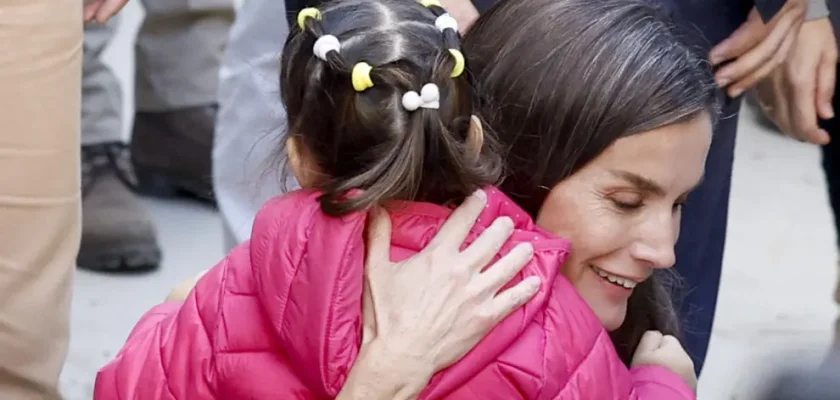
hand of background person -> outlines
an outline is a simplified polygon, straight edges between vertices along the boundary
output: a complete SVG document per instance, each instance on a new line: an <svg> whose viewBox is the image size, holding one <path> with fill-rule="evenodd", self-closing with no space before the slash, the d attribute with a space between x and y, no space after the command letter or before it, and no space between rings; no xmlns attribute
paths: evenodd
<svg viewBox="0 0 840 400"><path fill-rule="evenodd" d="M87 0L85 3L83 16L85 22L90 22L95 21L101 24L103 24L116 14L127 4L128 0Z"/></svg>
<svg viewBox="0 0 840 400"><path fill-rule="evenodd" d="M714 47L708 56L714 66L722 65L715 75L718 85L724 88L729 96L736 97L772 73L774 69L784 61L795 42L807 10L808 0L787 0L784 7L765 25L756 7L752 9L747 20L729 37ZM729 64L721 65L730 60Z"/></svg>
<svg viewBox="0 0 840 400"><path fill-rule="evenodd" d="M183 282L174 288L167 297L165 301L185 301L190 293L194 288L198 282L209 270L204 270L195 276Z"/></svg>
<svg viewBox="0 0 840 400"><path fill-rule="evenodd" d="M784 64L758 85L757 90L760 103L767 117L774 121L781 131L799 140L821 145L827 144L830 140L828 133L818 127L818 117L829 120L835 116L832 101L834 96L838 55L836 37L828 17L803 23L796 43Z"/></svg>
<svg viewBox="0 0 840 400"><path fill-rule="evenodd" d="M372 210L368 226L366 278L363 308L363 349L369 345L387 350L387 354L400 360L402 365L416 365L415 372L429 378L436 372L456 362L470 350L510 313L522 306L537 293L541 281L537 276L528 277L504 290L500 290L517 275L533 256L533 246L528 243L520 244L492 265L485 269L514 231L513 221L506 217L499 218L463 251L459 250L486 203L486 196L480 191L470 197L452 214L426 248L414 256L402 262L392 262L390 258L391 225L389 215L382 209Z"/></svg>
<svg viewBox="0 0 840 400"><path fill-rule="evenodd" d="M686 351L675 337L670 335L664 335L657 331L647 331L642 337L640 342L634 354L631 364L632 367L650 365L662 366L682 377L683 379L691 388L696 390L697 382L697 378L694 367L693 361Z"/></svg>
<svg viewBox="0 0 840 400"><path fill-rule="evenodd" d="M478 18L479 14L473 3L469 0L441 0L441 3L448 13L458 21L458 26L461 34L464 34L476 19Z"/></svg>

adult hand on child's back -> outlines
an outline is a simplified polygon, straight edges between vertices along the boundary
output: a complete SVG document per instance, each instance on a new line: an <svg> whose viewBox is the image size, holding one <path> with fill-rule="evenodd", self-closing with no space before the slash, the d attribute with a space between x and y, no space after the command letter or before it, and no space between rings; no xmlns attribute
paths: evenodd
<svg viewBox="0 0 840 400"><path fill-rule="evenodd" d="M723 65L716 73L715 77L719 85L726 89L728 96L736 97L769 75L784 61L795 42L807 10L807 0L787 0L784 6L770 21L765 24L756 8L752 9L746 22L739 27L732 35L714 47L708 57L713 65L720 65L725 62L732 61L727 65Z"/></svg>
<svg viewBox="0 0 840 400"><path fill-rule="evenodd" d="M522 306L537 293L540 282L538 277L530 277L503 291L499 290L514 278L533 256L533 247L529 244L520 244L490 267L484 270L513 232L513 223L508 217L499 218L463 251L459 249L486 204L486 194L479 192L466 200L451 216L426 248L407 260L395 263L390 260L391 227L389 217L383 209L372 210L368 228L364 322L365 330L363 342L396 355L401 362L418 366L419 372L429 378L436 372L456 362L470 350L494 327L513 311Z"/></svg>
<svg viewBox="0 0 840 400"><path fill-rule="evenodd" d="M662 366L682 377L685 381L692 389L696 389L697 383L697 378L694 367L693 361L677 339L673 336L669 335L663 335L657 331L647 331L642 337L633 357L631 364L634 367L638 366L651 365Z"/></svg>

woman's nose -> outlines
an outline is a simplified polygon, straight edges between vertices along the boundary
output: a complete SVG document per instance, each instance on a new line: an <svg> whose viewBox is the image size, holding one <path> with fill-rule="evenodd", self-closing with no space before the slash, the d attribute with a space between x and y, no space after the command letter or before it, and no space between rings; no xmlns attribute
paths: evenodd
<svg viewBox="0 0 840 400"><path fill-rule="evenodd" d="M675 224L668 218L663 218L659 221L649 221L644 225L639 233L638 238L631 248L631 255L636 259L646 264L652 268L670 268L674 266L675 262L675 248L677 233Z"/></svg>

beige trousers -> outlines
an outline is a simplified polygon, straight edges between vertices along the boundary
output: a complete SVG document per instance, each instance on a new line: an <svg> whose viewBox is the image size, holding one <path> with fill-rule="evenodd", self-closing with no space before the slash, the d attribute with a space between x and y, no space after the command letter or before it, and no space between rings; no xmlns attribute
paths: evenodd
<svg viewBox="0 0 840 400"><path fill-rule="evenodd" d="M67 353L72 282L80 236L80 106L83 27L81 0L0 0L0 398L12 400L58 399L57 381Z"/></svg>

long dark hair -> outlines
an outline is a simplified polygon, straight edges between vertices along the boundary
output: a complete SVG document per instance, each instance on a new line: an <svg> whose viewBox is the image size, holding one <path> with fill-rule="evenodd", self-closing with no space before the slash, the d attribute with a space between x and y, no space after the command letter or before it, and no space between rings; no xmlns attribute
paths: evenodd
<svg viewBox="0 0 840 400"><path fill-rule="evenodd" d="M301 141L306 155L314 161L322 175L314 187L324 193L320 199L323 212L332 215L340 215L393 199L427 201L441 204L459 201L480 187L496 183L501 173L501 160L492 137L486 137L479 155L467 148L473 93L466 73L452 78L457 59L452 49L460 53L460 36L456 30L436 28L436 19L446 11L438 6L425 7L415 0L339 0L323 4L319 18L306 18L302 30L295 24L284 48L281 72L281 93L288 113L289 134ZM437 84L440 92L440 109L407 110L402 104L402 95L409 91L419 92L428 83ZM354 89L351 77L353 66L364 61L373 68L369 74L374 86L360 92ZM313 55L314 42L325 35L334 35L340 42L340 51L327 52L326 61ZM360 196L346 196L350 189L364 189Z"/></svg>
<svg viewBox="0 0 840 400"><path fill-rule="evenodd" d="M719 102L710 67L683 39L683 35L664 12L642 1L628 0L529 0L501 2L479 18L463 41L478 94L476 108L494 130L505 149L507 175L500 188L535 218L550 189L595 158L619 138L692 119L705 112L717 117ZM637 287L631 297L625 323L611 335L620 356L628 365L643 333L650 328L678 336L679 324L671 301L669 284L658 271L653 277Z"/></svg>

